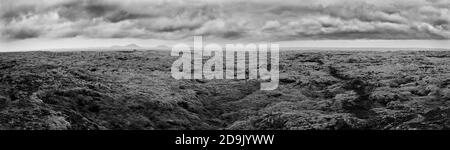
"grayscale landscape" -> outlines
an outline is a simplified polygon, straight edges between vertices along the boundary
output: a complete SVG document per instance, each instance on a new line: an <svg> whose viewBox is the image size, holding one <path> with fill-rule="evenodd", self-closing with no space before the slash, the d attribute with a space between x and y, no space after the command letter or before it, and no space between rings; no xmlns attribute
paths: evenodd
<svg viewBox="0 0 450 150"><path fill-rule="evenodd" d="M450 0L213 0L0 0L0 130L325 130L441 130L450 129ZM279 68L279 85L275 90L262 90L261 83L269 81L260 78L269 74L274 78L278 73L261 73L257 79L249 77L255 68L246 70L246 79L176 79L172 69L183 65L172 67L180 57L174 49L183 43L185 47L198 50L213 44L227 50L226 45L253 45L268 44L272 53L272 45L280 46L279 66L270 64L270 68ZM200 65L198 57L185 62ZM249 60L257 60L253 57L246 60L247 66L257 67ZM203 63L213 56L202 58ZM203 67L192 67L195 72ZM239 50L251 51L246 47Z"/></svg>

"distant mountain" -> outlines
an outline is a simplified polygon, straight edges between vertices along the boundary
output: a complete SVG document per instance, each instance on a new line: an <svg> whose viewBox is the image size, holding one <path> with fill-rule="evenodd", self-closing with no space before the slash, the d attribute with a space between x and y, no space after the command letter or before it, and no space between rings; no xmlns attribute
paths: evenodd
<svg viewBox="0 0 450 150"><path fill-rule="evenodd" d="M154 48L157 50L170 50L171 48L169 46L165 45L159 45Z"/></svg>
<svg viewBox="0 0 450 150"><path fill-rule="evenodd" d="M110 47L113 49L145 49L143 47L137 46L139 45L132 43L134 44L129 44L124 46L120 46L116 45Z"/></svg>
<svg viewBox="0 0 450 150"><path fill-rule="evenodd" d="M126 45L125 47L134 48L141 48L141 47L135 44L128 44L130 45Z"/></svg>
<svg viewBox="0 0 450 150"><path fill-rule="evenodd" d="M143 50L169 50L172 48L169 46L165 45L161 45L150 47L145 47L137 45L138 44L130 43L132 44L122 45L115 45L107 47L95 47L77 48L71 48L47 49L47 51L124 51Z"/></svg>

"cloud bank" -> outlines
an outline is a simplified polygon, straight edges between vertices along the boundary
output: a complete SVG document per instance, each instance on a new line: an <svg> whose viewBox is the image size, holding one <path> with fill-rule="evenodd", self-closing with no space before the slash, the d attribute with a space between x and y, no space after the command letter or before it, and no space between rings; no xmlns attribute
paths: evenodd
<svg viewBox="0 0 450 150"><path fill-rule="evenodd" d="M1 39L16 40L35 38L70 38L74 37L95 38L130 38L175 40L188 38L195 35L201 35L216 39L281 40L322 39L450 39L450 1L446 0L310 0L295 1L255 0L156 0L149 1L131 0L23 0L0 0L0 25Z"/></svg>

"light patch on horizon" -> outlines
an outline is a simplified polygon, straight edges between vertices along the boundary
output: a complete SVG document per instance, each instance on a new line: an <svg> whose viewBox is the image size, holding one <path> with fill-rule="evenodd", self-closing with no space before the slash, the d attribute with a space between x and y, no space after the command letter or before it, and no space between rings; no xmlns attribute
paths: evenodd
<svg viewBox="0 0 450 150"><path fill-rule="evenodd" d="M444 50L450 50L450 40L304 40L282 41L261 41L257 42L247 41L248 42L231 40L226 41L222 40L218 41L204 39L203 43L204 45L213 44L218 44L224 46L227 44L247 44L251 43L256 44L279 44L282 50L309 50L307 49L316 50L321 49L326 50L341 49L345 50L347 48L356 49L368 49L381 50L381 48L390 48L388 50L398 50L402 49L421 50L435 50L439 49ZM142 39L127 38L115 39L98 39L76 38L64 38L62 39L30 39L11 41L0 44L0 52L28 51L41 50L47 51L64 50L109 50L116 46L124 46L134 44L142 48L147 49L161 48L162 46L165 50L169 50L173 45L182 43L193 46L193 40L191 39L172 41L164 40Z"/></svg>

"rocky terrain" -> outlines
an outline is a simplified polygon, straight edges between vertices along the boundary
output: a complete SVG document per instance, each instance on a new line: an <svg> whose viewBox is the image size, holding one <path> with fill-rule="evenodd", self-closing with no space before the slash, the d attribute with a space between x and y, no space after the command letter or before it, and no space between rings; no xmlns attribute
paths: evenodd
<svg viewBox="0 0 450 150"><path fill-rule="evenodd" d="M299 130L309 129L318 130L366 129L401 130L426 129L450 129L450 51L395 51L391 52L323 51L314 52L302 51L283 51L280 55L280 87L275 91L259 91L259 80L176 80L171 77L170 70L172 63L178 57L171 57L167 51L106 51L104 52L26 52L0 53L0 129L39 130L43 129L60 130L159 129L227 129L236 130L249 129L264 130L268 129Z"/></svg>

